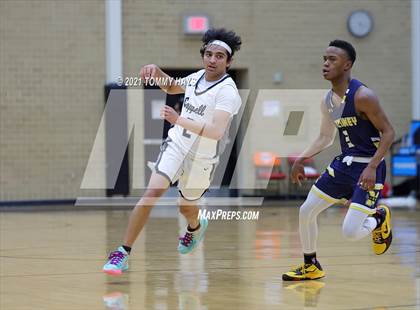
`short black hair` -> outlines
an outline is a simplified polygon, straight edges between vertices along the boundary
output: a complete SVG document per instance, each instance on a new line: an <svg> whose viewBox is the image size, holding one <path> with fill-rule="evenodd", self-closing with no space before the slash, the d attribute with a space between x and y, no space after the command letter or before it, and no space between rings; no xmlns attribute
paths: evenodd
<svg viewBox="0 0 420 310"><path fill-rule="evenodd" d="M353 46L349 42L342 40L337 39L330 42L329 45L330 46L336 47L344 50L347 54L353 65L356 59L356 52Z"/></svg>
<svg viewBox="0 0 420 310"><path fill-rule="evenodd" d="M207 46L211 41L216 40L220 40L226 43L231 48L232 52L229 56L228 52L228 60L234 55L235 51L239 50L242 43L241 38L232 30L228 31L224 28L212 28L208 30L205 33L202 38L203 45L200 50L200 53L203 58L204 52Z"/></svg>

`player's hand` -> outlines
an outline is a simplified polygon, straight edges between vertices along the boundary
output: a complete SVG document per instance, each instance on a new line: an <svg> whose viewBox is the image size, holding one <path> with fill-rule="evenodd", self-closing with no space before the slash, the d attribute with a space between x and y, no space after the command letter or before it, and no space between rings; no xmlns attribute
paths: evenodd
<svg viewBox="0 0 420 310"><path fill-rule="evenodd" d="M374 190L376 179L376 169L371 167L368 165L363 171L359 179L358 184L360 187L366 191L369 191Z"/></svg>
<svg viewBox="0 0 420 310"><path fill-rule="evenodd" d="M176 123L179 117L179 115L173 108L166 105L161 109L160 114L160 116L167 121L172 124L172 125Z"/></svg>
<svg viewBox="0 0 420 310"><path fill-rule="evenodd" d="M157 65L153 64L149 64L142 67L140 71L140 77L142 81L146 84L147 84L147 81L151 78L158 78L160 75L160 69Z"/></svg>
<svg viewBox="0 0 420 310"><path fill-rule="evenodd" d="M292 183L298 183L300 187L301 185L301 181L306 179L304 171L304 165L298 160L296 160L293 165L291 170L291 174L290 176L292 180Z"/></svg>

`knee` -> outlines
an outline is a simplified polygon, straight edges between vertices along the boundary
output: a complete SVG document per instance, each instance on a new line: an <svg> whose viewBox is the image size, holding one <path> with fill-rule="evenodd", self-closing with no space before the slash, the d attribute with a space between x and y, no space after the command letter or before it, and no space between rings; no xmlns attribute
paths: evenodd
<svg viewBox="0 0 420 310"><path fill-rule="evenodd" d="M184 197L181 195L178 199L178 205L180 213L186 217L188 217L194 215L198 210L197 204L199 201L199 199L195 200L189 200Z"/></svg>
<svg viewBox="0 0 420 310"><path fill-rule="evenodd" d="M179 210L181 214L188 217L188 215L193 214L195 210L194 209L195 205L184 204L180 204L179 206Z"/></svg>
<svg viewBox="0 0 420 310"><path fill-rule="evenodd" d="M161 189L149 189L151 188L147 189L143 196L137 205L138 206L144 207L148 207L150 208L154 206L158 199L162 196L165 191Z"/></svg>
<svg viewBox="0 0 420 310"><path fill-rule="evenodd" d="M310 204L305 202L300 208L299 211L299 220L302 224L302 222L307 222L311 221L314 214L314 211Z"/></svg>
<svg viewBox="0 0 420 310"><path fill-rule="evenodd" d="M179 205L179 209L180 213L184 215L188 214L188 206L184 205Z"/></svg>
<svg viewBox="0 0 420 310"><path fill-rule="evenodd" d="M300 222L311 222L316 221L317 217L320 213L331 205L332 204L328 202L311 192L309 192L308 196L304 203L301 206L299 212L299 218Z"/></svg>

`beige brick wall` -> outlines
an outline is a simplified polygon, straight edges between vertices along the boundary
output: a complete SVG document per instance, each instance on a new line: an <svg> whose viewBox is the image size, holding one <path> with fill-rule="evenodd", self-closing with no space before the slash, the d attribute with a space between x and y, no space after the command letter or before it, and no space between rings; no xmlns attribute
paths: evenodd
<svg viewBox="0 0 420 310"><path fill-rule="evenodd" d="M82 177L103 109L103 88L105 77L105 64L104 1L29 1L0 1L0 84L1 88L0 127L0 200L75 198L78 194Z"/></svg>
<svg viewBox="0 0 420 310"><path fill-rule="evenodd" d="M234 29L243 39L242 49L235 58L234 68L247 70L244 86L248 86L254 91L260 89L316 89L329 87L320 74L323 53L330 39L340 38L352 41L358 53L353 75L375 89L399 136L407 130L411 118L410 1L361 1L182 1L127 1L123 4L124 76L135 76L143 64L154 63L166 68L200 68L201 62L199 55L200 39L183 36L181 20L184 13L208 13L214 25ZM103 83L105 78L104 1L0 1L0 90L1 94L0 119L0 200L11 199L65 198L86 194L79 187L103 109ZM375 29L366 39L353 39L347 30L346 19L350 12L358 8L368 9L375 17ZM284 82L278 85L272 82L273 72L282 71ZM279 134L267 127L267 139L276 139ZM246 150L250 157L257 147L251 142ZM318 162L326 162L333 152L329 151Z"/></svg>

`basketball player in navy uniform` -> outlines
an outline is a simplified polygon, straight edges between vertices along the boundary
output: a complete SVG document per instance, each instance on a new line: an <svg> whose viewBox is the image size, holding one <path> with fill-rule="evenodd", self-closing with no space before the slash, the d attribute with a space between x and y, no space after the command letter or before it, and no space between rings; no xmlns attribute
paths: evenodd
<svg viewBox="0 0 420 310"><path fill-rule="evenodd" d="M351 77L351 70L356 58L356 51L350 43L340 40L333 40L329 45L324 56L323 73L324 78L331 82L332 89L327 92L321 104L322 117L319 137L303 152L292 167L291 176L293 182L300 182L304 176L303 160L314 156L332 144L337 129L339 133L342 154L335 158L311 189L299 212L299 229L304 258L304 263L283 274L283 280L289 281L318 279L324 277L325 273L316 257L318 232L317 217L322 211L344 199L348 201L349 209L343 222L342 231L345 238L351 240L358 240L372 234L373 252L378 255L383 254L390 246L392 238L390 212L387 206L376 206L385 181L386 169L384 158L394 139L394 130L383 110L375 93L361 82Z"/></svg>
<svg viewBox="0 0 420 310"><path fill-rule="evenodd" d="M234 53L240 49L242 39L232 31L227 31L223 29L209 29L202 38L203 44L200 50L204 68L190 75L179 82L166 74L157 66L152 64L144 66L141 70L140 76L144 82L151 78L162 81L160 88L169 94L176 94L185 93L182 111L180 115L171 107L165 106L161 111L161 116L174 126L168 131L168 137L161 146L161 151L155 164L147 189L131 214L123 243L113 252L108 256L108 261L103 268L104 272L111 275L119 275L128 268L128 259L132 246L146 223L152 208L156 202L166 191L171 183L178 181L179 196L179 208L182 215L186 218L188 225L184 235L179 239L178 246L179 253L184 254L190 253L201 241L207 228L208 222L206 218L198 219L199 210L197 206L198 201L209 187L220 155L224 148L233 116L238 113L241 105L241 99L235 83L226 71L231 65Z"/></svg>

